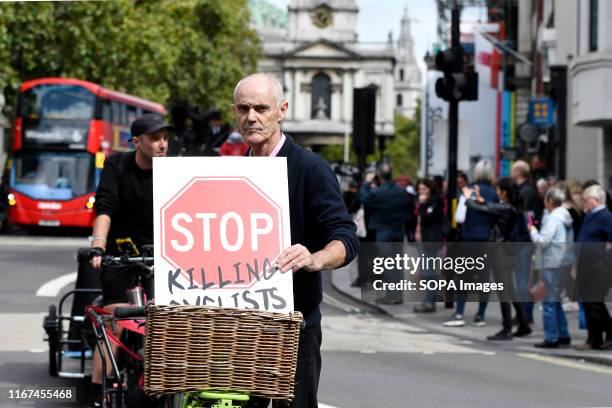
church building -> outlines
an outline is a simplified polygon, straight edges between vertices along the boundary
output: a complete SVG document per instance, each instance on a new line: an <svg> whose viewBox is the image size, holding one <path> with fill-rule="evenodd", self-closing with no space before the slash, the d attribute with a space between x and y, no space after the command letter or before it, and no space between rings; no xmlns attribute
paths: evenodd
<svg viewBox="0 0 612 408"><path fill-rule="evenodd" d="M387 42L373 43L359 43L356 28L359 11L356 0L290 0L286 15L264 0L251 0L252 22L261 39L262 57L259 62L258 71L272 74L282 83L289 106L288 113L282 125L284 131L296 139L301 145L315 148L332 144L342 144L352 131L353 99L353 89L370 86L376 87L376 105L375 124L376 136L384 140L394 136L394 115L396 111L407 116L412 116L420 93L420 73L413 54L412 39L410 33L410 20L406 12L403 17L400 38L395 44L390 34Z"/></svg>

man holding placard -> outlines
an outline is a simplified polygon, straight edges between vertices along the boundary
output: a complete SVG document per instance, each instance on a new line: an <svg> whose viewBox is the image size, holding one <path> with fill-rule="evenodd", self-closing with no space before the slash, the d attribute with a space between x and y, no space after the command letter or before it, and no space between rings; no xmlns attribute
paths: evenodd
<svg viewBox="0 0 612 408"><path fill-rule="evenodd" d="M302 312L305 319L305 328L301 331L300 336L295 383L295 397L291 405L295 407L317 407L317 392L321 366L321 314L319 306L322 300L322 290L321 271L340 267L348 263L356 256L359 244L355 225L345 207L336 177L327 163L317 155L300 147L288 136L281 132L280 125L287 111L288 102L284 100L282 86L274 77L264 74L254 74L242 79L235 88L232 107L242 136L250 147L248 155L263 157L286 157L289 195L291 234L291 246L283 251L277 258L275 264L282 272L293 271L293 287L295 310ZM268 402L255 398L250 406L267 406Z"/></svg>

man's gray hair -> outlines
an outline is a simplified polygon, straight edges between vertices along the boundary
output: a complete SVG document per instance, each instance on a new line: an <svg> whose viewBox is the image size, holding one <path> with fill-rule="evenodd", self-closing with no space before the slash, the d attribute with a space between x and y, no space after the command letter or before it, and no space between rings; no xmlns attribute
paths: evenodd
<svg viewBox="0 0 612 408"><path fill-rule="evenodd" d="M544 186L548 187L548 183L546 179L542 178L539 178L536 183L536 187Z"/></svg>
<svg viewBox="0 0 612 408"><path fill-rule="evenodd" d="M546 192L545 197L544 196L545 200L550 200L555 207L558 207L562 205L562 204L565 200L565 194L562 190L557 187L552 187Z"/></svg>
<svg viewBox="0 0 612 408"><path fill-rule="evenodd" d="M276 103L277 107L280 107L285 100L283 89L282 85L278 79L272 75L265 73L256 73L247 76L240 80L234 89L233 98L234 103L235 103L238 90L242 85L252 79L256 79L257 78L262 79L266 79L272 83L274 90L273 90Z"/></svg>
<svg viewBox="0 0 612 408"><path fill-rule="evenodd" d="M599 204L605 204L606 202L606 193L604 189L599 185L592 185L585 190L584 193L587 197L590 197L595 199L598 200Z"/></svg>
<svg viewBox="0 0 612 408"><path fill-rule="evenodd" d="M481 181L487 181L493 183L495 179L495 173L492 165L490 161L486 160L480 160L476 165L473 172L473 182L477 183Z"/></svg>

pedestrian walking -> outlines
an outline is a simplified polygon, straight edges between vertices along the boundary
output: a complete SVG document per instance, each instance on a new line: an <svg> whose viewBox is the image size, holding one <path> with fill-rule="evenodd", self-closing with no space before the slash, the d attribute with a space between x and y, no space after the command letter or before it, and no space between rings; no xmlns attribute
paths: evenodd
<svg viewBox="0 0 612 408"><path fill-rule="evenodd" d="M555 348L570 344L571 340L566 317L562 305L562 295L572 265L575 259L574 257L572 220L571 215L562 205L565 200L565 194L558 187L553 187L546 192L544 203L547 213L539 230L532 222L528 225L531 239L536 245L535 267L540 271L541 278L545 283L547 290L546 298L542 302L542 315L544 330L544 340L533 346L540 348Z"/></svg>

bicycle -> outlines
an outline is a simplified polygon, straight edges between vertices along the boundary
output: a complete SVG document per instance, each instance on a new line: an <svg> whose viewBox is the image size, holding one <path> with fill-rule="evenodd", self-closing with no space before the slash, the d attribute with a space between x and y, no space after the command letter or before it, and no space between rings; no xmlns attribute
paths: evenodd
<svg viewBox="0 0 612 408"><path fill-rule="evenodd" d="M267 397L290 398L293 394L293 376L295 372L299 331L303 321L301 314L297 313L289 316L277 313L223 308L144 305L145 299L133 299L134 305L116 308L113 315L95 306L88 307L86 313L92 323L102 362L104 375L102 384L104 407L127 407L134 401L133 394L143 389L148 398L137 406L183 407L240 408L249 401L248 391L253 390L255 395ZM156 352L164 354L161 335L165 336L177 336L177 343L189 338L207 342L211 350L217 349L216 359L211 355L196 355L197 365L206 367L212 373L213 381L193 383L181 388L165 388L161 390L151 386L151 381L158 381L161 373L147 368ZM240 350L240 346L234 348L223 335L216 337L210 333L224 333L228 328L239 334L235 337L247 339L256 332L262 338L258 349L251 348L223 358L219 361L219 356L231 349ZM137 288L144 278L153 276L153 256L137 256L103 257L104 264L140 264L144 273L138 276ZM188 321L195 325L196 334L187 327L166 329L159 324L165 320L155 313L161 310L175 314L188 313ZM282 378L284 390L275 392L269 391L279 384L265 384L259 389L255 384L259 379L253 377L257 372L272 375L275 379ZM244 367L244 371L237 370L231 381L218 381L214 379L216 370L225 373L228 366ZM116 339L106 327L113 324L119 324L127 328L121 339ZM123 351L117 359L112 352L111 342L117 345ZM263 355L275 357L256 362L257 350ZM111 368L109 376L105 355L109 357ZM240 333L246 321L250 331ZM251 384L245 384L241 377L249 377ZM188 367L189 362L174 361ZM147 332L144 337L145 323ZM161 377L165 376L162 368ZM148 252L152 255L152 247Z"/></svg>
<svg viewBox="0 0 612 408"><path fill-rule="evenodd" d="M114 407L131 406L131 405L151 407L151 406L185 408L241 408L249 399L249 395L237 393L214 391L203 391L172 394L156 400L134 402L134 398L130 399L129 394L137 388L142 389L143 384L141 380L143 373L143 365L142 353L135 355L135 348L141 350L141 342L113 340L112 334L105 329L99 330L108 322L136 321L140 328L146 319L145 306L120 306L115 309L113 314L100 314L98 309L88 309L87 314L98 322L94 329L97 337L100 341L98 345L102 353L108 353L112 365L113 373L110 377L104 375L103 380L103 393L105 406ZM122 350L128 354L129 359L120 360L115 358L111 351L111 342L117 342ZM103 369L106 374L106 365L102 354ZM109 388L108 384L113 384Z"/></svg>
<svg viewBox="0 0 612 408"><path fill-rule="evenodd" d="M85 308L85 313L91 323L91 327L102 363L102 394L104 406L115 407L129 406L129 400L142 399L138 390L142 388L143 378L142 350L144 330L144 316L134 316L129 314L135 307L117 307L115 314L111 314L98 305L90 305ZM107 266L116 266L139 265L136 284L126 290L131 304L140 308L145 302L142 285L145 280L150 280L153 274L153 267L152 246L143 246L141 255L131 256L135 252L125 252L120 256L103 256L103 264ZM121 338L116 338L108 327L113 328L117 325L124 328ZM121 351L116 357L112 350L112 344L116 345ZM108 375L107 362L110 362L111 369Z"/></svg>

